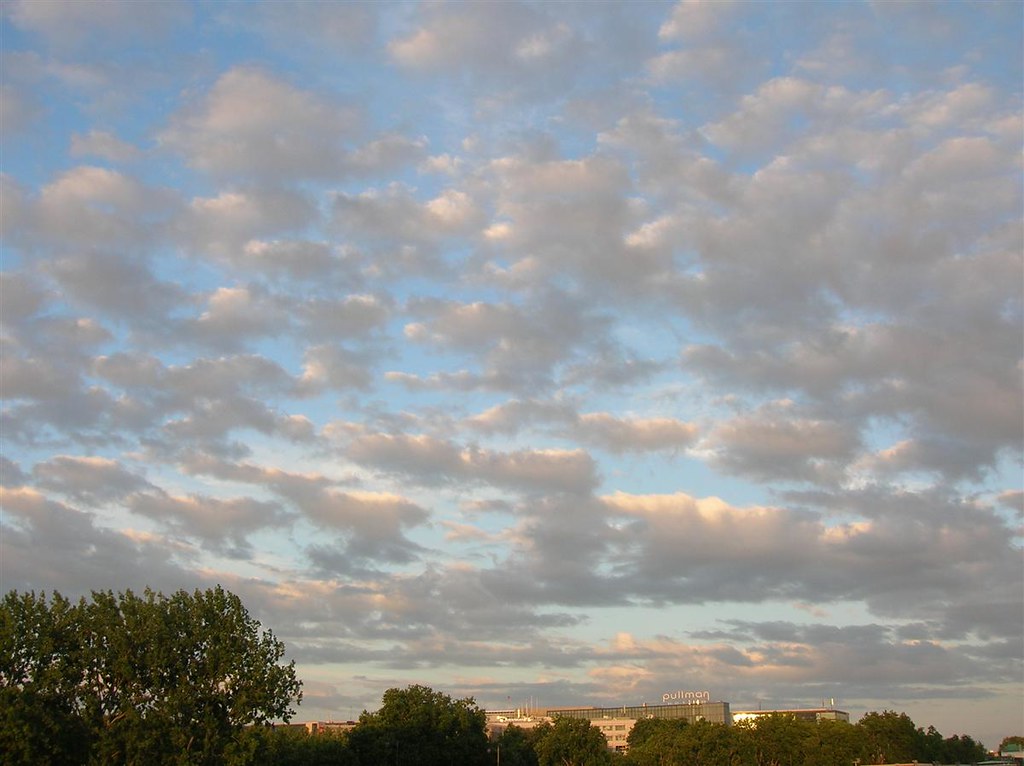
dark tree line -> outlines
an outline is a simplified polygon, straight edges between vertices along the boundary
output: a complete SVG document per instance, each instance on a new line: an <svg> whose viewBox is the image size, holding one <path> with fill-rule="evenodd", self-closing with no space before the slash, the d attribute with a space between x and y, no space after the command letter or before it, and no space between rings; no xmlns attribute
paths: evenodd
<svg viewBox="0 0 1024 766"><path fill-rule="evenodd" d="M628 739L630 747L626 763L636 766L844 766L856 763L910 763L970 764L987 758L986 748L968 736L943 737L932 726L924 732L906 714L885 711L868 713L856 724L839 721L808 722L783 714L774 714L739 723L730 727L704 722L689 724L682 721L646 720L637 722Z"/></svg>
<svg viewBox="0 0 1024 766"><path fill-rule="evenodd" d="M968 736L944 737L933 728L919 729L907 715L893 712L869 713L856 724L835 721L805 722L780 713L733 725L651 719L637 721L629 735L627 756L609 751L604 734L587 720L561 718L526 731L511 725L494 741L488 741L485 714L471 698L457 700L422 685L385 691L379 711L365 712L348 732L307 733L306 729L272 725L271 721L288 720L301 697L293 663L283 664L284 646L248 614L238 597L220 588L172 595L99 592L74 604L61 596L9 593L0 604L0 763L16 766L163 766L481 766L499 763L503 766L844 766L858 762L972 763L987 757L984 748Z"/></svg>

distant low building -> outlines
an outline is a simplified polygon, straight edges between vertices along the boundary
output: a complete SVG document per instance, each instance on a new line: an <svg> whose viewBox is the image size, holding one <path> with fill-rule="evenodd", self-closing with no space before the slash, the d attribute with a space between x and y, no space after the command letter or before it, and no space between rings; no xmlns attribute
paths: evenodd
<svg viewBox="0 0 1024 766"><path fill-rule="evenodd" d="M765 716L776 714L785 714L804 721L816 722L827 720L849 722L850 717L848 712L830 707L826 708L776 709L741 710L735 711L732 715L732 722L737 723L744 720L750 720Z"/></svg>
<svg viewBox="0 0 1024 766"><path fill-rule="evenodd" d="M627 705L612 707L573 707L533 709L527 714L520 710L502 710L486 711L488 732L491 737L498 737L504 729L513 725L528 729L560 717L588 720L605 735L610 749L620 752L627 751L627 738L636 720L651 719L685 720L691 723L702 720L728 725L732 723L728 702L695 701L681 704L655 705Z"/></svg>
<svg viewBox="0 0 1024 766"><path fill-rule="evenodd" d="M676 704L619 706L602 708L589 707L552 708L547 710L547 714L552 717L559 716L574 718L582 718L594 721L613 718L622 718L631 720L660 719L685 720L692 723L701 720L728 725L732 724L729 703L720 701L716 702L702 701Z"/></svg>
<svg viewBox="0 0 1024 766"><path fill-rule="evenodd" d="M338 732L347 731L353 728L357 725L357 721L346 721L342 722L328 721L310 721L306 722L296 722L285 724L277 724L278 727L292 729L304 729L310 734L321 734L329 732Z"/></svg>
<svg viewBox="0 0 1024 766"><path fill-rule="evenodd" d="M531 729L543 723L551 721L544 710L527 712L520 709L515 710L509 709L507 710L491 710L485 711L488 737L492 739L499 737L504 730L510 726L515 726L522 729Z"/></svg>
<svg viewBox="0 0 1024 766"><path fill-rule="evenodd" d="M1000 758L1008 758L1013 759L1013 762L1019 764L1024 764L1024 745L1016 743L1009 743L1000 749L999 754Z"/></svg>

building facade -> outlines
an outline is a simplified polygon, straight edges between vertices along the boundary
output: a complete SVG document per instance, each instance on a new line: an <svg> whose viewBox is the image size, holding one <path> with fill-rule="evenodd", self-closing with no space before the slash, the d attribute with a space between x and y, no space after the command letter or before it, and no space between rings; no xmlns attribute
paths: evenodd
<svg viewBox="0 0 1024 766"><path fill-rule="evenodd" d="M692 702L677 704L620 706L603 708L587 707L549 708L546 714L552 718L558 716L589 719L593 722L609 718L620 718L634 720L652 718L661 719L684 720L691 723L702 720L729 725L733 722L728 702Z"/></svg>
<svg viewBox="0 0 1024 766"><path fill-rule="evenodd" d="M791 716L799 720L814 722L828 720L849 722L850 717L848 712L829 707L828 708L742 710L735 711L732 715L733 722L737 723L744 720L750 720L765 716L776 714L783 714Z"/></svg>
<svg viewBox="0 0 1024 766"><path fill-rule="evenodd" d="M728 702L699 701L680 704L654 705L628 705L612 707L572 707L535 709L526 714L521 710L502 710L486 711L489 736L497 738L506 727L514 725L527 730L560 717L587 720L605 735L609 749L624 753L628 749L627 738L636 721L644 719L659 719L684 720L691 723L702 720L731 726L732 719Z"/></svg>

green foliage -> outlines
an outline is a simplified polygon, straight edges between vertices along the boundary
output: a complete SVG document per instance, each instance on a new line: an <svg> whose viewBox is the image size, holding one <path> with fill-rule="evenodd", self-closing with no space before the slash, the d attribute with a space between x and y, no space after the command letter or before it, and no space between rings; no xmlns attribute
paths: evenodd
<svg viewBox="0 0 1024 766"><path fill-rule="evenodd" d="M491 748L495 756L493 762L498 763L500 757L500 766L538 766L538 759L533 744L533 740L529 734L521 728L510 724L501 734Z"/></svg>
<svg viewBox="0 0 1024 766"><path fill-rule="evenodd" d="M638 766L668 766L675 763L681 763L690 750L686 736L688 725L685 720L649 719L638 720L631 729L627 739L629 747L629 762Z"/></svg>
<svg viewBox="0 0 1024 766"><path fill-rule="evenodd" d="M973 763L987 758L987 752L983 745L967 735L954 735L943 741L942 761L949 763Z"/></svg>
<svg viewBox="0 0 1024 766"><path fill-rule="evenodd" d="M45 595L8 593L0 606L0 750L7 764L221 764L237 742L242 726L289 717L300 694L293 664L280 665L285 647L250 617L238 597L218 587L204 592L178 592L169 597L147 590L142 598L132 593L98 592L74 605L56 593L48 603Z"/></svg>
<svg viewBox="0 0 1024 766"><path fill-rule="evenodd" d="M862 745L862 759L868 762L877 763L909 762L918 758L920 735L913 722L906 714L887 710L881 713L871 712L864 715L856 725L860 734Z"/></svg>
<svg viewBox="0 0 1024 766"><path fill-rule="evenodd" d="M869 713L856 725L841 721L803 721L786 714L768 715L729 726L701 721L688 725L680 721L641 720L636 723L629 737L630 748L626 761L631 766L840 766L857 762L973 763L985 758L985 748L967 735L944 738L930 726L927 732L917 729L907 715L886 711L882 713Z"/></svg>
<svg viewBox="0 0 1024 766"><path fill-rule="evenodd" d="M999 747L1000 751L1004 750L1009 745L1018 745L1022 748L1024 748L1024 736L1015 735L1013 736L1008 736L1003 739Z"/></svg>
<svg viewBox="0 0 1024 766"><path fill-rule="evenodd" d="M667 742L674 736L680 734L687 725L687 721L683 719L672 720L668 719L647 718L637 721L630 730L627 741L631 753L648 746L655 748L661 743Z"/></svg>
<svg viewBox="0 0 1024 766"><path fill-rule="evenodd" d="M358 762L348 743L345 733L328 732L308 733L305 728L255 726L244 729L234 741L232 747L226 755L225 766L357 766Z"/></svg>
<svg viewBox="0 0 1024 766"><path fill-rule="evenodd" d="M753 753L753 763L757 766L801 766L803 759L803 746L817 724L800 720L793 716L783 713L775 713L753 719L749 728L749 735Z"/></svg>
<svg viewBox="0 0 1024 766"><path fill-rule="evenodd" d="M851 724L845 721L821 720L815 724L811 724L803 741L804 766L835 766L835 764L852 764L860 751L859 739L857 729Z"/></svg>
<svg viewBox="0 0 1024 766"><path fill-rule="evenodd" d="M78 715L75 702L79 674L76 668L79 638L76 622L76 610L67 600L56 594L48 606L45 596L11 593L5 597L0 608L0 752L5 762L13 764L79 764L86 733L84 723Z"/></svg>
<svg viewBox="0 0 1024 766"><path fill-rule="evenodd" d="M750 762L750 744L735 735L734 728L705 721L697 721L690 725L684 732L683 742L688 751L688 762L694 766L739 766Z"/></svg>
<svg viewBox="0 0 1024 766"><path fill-rule="evenodd" d="M535 749L538 757L539 766L607 766L612 760L605 736L587 720L564 717L559 717L551 724L542 725L536 729Z"/></svg>
<svg viewBox="0 0 1024 766"><path fill-rule="evenodd" d="M349 734L350 744L361 764L387 766L448 766L452 764L471 766L489 763L486 730L486 716L473 699L452 700L448 695L420 685L413 685L403 689L391 688L384 693L381 708L375 713L363 712L358 724Z"/></svg>

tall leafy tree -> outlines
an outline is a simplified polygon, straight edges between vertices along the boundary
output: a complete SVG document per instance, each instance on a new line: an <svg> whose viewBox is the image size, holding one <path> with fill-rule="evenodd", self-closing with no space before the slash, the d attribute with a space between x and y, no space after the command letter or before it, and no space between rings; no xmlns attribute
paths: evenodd
<svg viewBox="0 0 1024 766"><path fill-rule="evenodd" d="M537 728L537 738L534 743L540 766L606 766L613 761L604 734L587 720L564 717L559 717L551 724Z"/></svg>
<svg viewBox="0 0 1024 766"><path fill-rule="evenodd" d="M803 766L834 766L838 764L852 764L858 756L859 742L856 728L847 721L822 720L807 727L803 743L804 759Z"/></svg>
<svg viewBox="0 0 1024 766"><path fill-rule="evenodd" d="M364 712L349 736L350 744L362 763L383 766L474 766L488 763L488 747L486 731L486 716L472 698L453 700L450 696L421 685L412 685L404 689L392 688L384 692L381 708L375 713Z"/></svg>
<svg viewBox="0 0 1024 766"><path fill-rule="evenodd" d="M869 712L862 717L856 725L861 737L862 745L862 758L873 763L906 762L925 757L922 751L921 733L907 714L887 710L882 712Z"/></svg>
<svg viewBox="0 0 1024 766"><path fill-rule="evenodd" d="M358 766L359 762L349 746L347 734L331 731L310 733L304 727L254 726L247 728L235 739L225 755L224 766Z"/></svg>
<svg viewBox="0 0 1024 766"><path fill-rule="evenodd" d="M750 762L750 744L736 734L733 727L707 721L698 720L684 729L681 737L685 754L680 763L686 763L692 766L739 766Z"/></svg>
<svg viewBox="0 0 1024 766"><path fill-rule="evenodd" d="M627 739L629 747L629 762L638 766L670 766L681 761L687 746L684 734L688 725L687 721L680 719L676 720L648 718L637 721L631 729Z"/></svg>
<svg viewBox="0 0 1024 766"><path fill-rule="evenodd" d="M942 741L944 745L943 760L949 763L973 763L985 759L987 755L985 747L968 735L954 735Z"/></svg>
<svg viewBox="0 0 1024 766"><path fill-rule="evenodd" d="M784 713L775 713L759 717L746 723L749 733L749 740L752 744L754 763L758 766L801 766L803 759L803 744L815 724L799 720L792 715Z"/></svg>
<svg viewBox="0 0 1024 766"><path fill-rule="evenodd" d="M538 761L531 736L523 729L514 725L510 725L503 730L491 749L494 755L493 762L502 766L538 766Z"/></svg>
<svg viewBox="0 0 1024 766"><path fill-rule="evenodd" d="M58 766L81 763L83 752L88 749L88 733L78 710L81 648L80 609L56 593L49 602L44 594L10 592L0 605L0 757L6 763L31 764L49 763Z"/></svg>
<svg viewBox="0 0 1024 766"><path fill-rule="evenodd" d="M290 718L301 691L292 663L281 664L285 646L250 617L239 598L219 587L206 591L178 592L169 597L147 590L145 594L97 592L73 606L57 593L48 603L44 596L8 594L0 607L0 692L22 718L58 715L76 738L69 763L135 764L162 763L185 764L220 764L243 726ZM0 739L9 763L40 763L29 756L28 748L42 748L46 730L18 732L19 720L5 715ZM47 709L57 697L61 701L52 714Z"/></svg>

